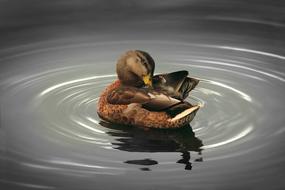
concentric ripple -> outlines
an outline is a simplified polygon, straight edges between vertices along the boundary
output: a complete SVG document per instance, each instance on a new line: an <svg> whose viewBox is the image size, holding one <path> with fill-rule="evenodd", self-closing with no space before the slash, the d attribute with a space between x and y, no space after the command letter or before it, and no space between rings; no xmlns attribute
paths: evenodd
<svg viewBox="0 0 285 190"><path fill-rule="evenodd" d="M3 52L1 63L14 65L13 70L8 68L1 76L1 110L2 114L1 137L5 142L1 148L6 153L0 158L6 166L5 175L1 180L5 184L13 183L27 187L52 189L55 176L65 180L69 180L79 176L88 180L95 177L99 181L107 175L114 180L130 179L131 184L139 183L151 185L161 184L169 178L174 186L183 183L191 183L194 187L206 180L210 183L220 176L229 176L234 171L237 178L250 181L264 176L278 170L278 164L283 160L277 156L284 155L284 151L277 148L277 144L283 142L284 128L284 97L285 78L284 55L244 48L206 44L194 44L153 41L132 41L126 42L92 43L71 44L62 46L46 43L21 47ZM200 83L187 100L193 103L204 105L189 127L178 130L147 130L114 125L100 120L96 112L96 105L102 90L116 79L114 68L117 57L126 50L136 46L146 50L152 54L157 63L156 72L160 73L183 69L189 71L190 75L200 79ZM150 172L138 182L138 177L146 174L142 172ZM14 68L23 64L27 66L18 70ZM38 181L38 184L30 184L32 180ZM251 174L261 172L260 176ZM60 186L61 182L56 182L56 186ZM70 186L76 185L71 181ZM15 170L8 170L11 166ZM25 177L29 173L29 178Z"/></svg>

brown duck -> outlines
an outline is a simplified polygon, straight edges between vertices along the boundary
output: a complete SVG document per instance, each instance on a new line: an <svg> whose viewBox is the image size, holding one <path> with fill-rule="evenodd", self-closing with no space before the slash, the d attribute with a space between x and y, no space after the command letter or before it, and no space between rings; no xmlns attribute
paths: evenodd
<svg viewBox="0 0 285 190"><path fill-rule="evenodd" d="M154 74L155 63L151 56L146 52L138 50L132 50L127 52L118 60L116 70L119 79L115 81L104 90L99 99L98 106L98 115L103 119L113 123L151 128L176 128L184 126L188 124L192 121L196 113L199 109L201 105L196 105L194 106L184 100L199 82L197 79L187 77L188 73L187 71L179 71L167 74L152 75Z"/></svg>

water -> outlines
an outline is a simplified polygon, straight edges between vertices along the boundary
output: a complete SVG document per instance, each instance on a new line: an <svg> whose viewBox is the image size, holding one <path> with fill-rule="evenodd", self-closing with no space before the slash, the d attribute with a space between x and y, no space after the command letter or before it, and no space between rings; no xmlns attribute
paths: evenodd
<svg viewBox="0 0 285 190"><path fill-rule="evenodd" d="M280 189L285 186L283 178L284 158L285 152L282 147L285 142L284 132L285 53L281 35L285 25L278 21L259 20L228 17L224 16L214 16L197 19L202 13L196 12L193 22L194 28L181 27L187 22L179 17L177 24L167 20L167 27L158 25L156 21L147 22L148 26L154 26L149 32L141 26L131 31L118 30L118 33L105 29L96 33L98 26L70 34L66 25L58 27L52 24L45 26L36 26L13 33L18 42L7 40L13 37L7 34L7 39L2 38L3 44L0 53L1 120L0 131L0 184L3 189L111 189L115 188L124 189L190 189ZM169 72L179 70L189 70L190 76L200 79L200 83L187 100L195 104L200 103L204 105L190 125L178 130L147 130L110 124L100 120L96 112L96 104L103 89L116 79L115 68L116 59L128 49L140 49L149 52L156 61L156 73ZM265 26L275 33L264 36L264 30L258 30ZM123 26L131 26L132 24L121 21ZM163 28L170 28L167 32L160 34ZM233 30L242 27L245 31L240 32ZM110 29L119 26L114 22ZM30 17L31 22L38 21ZM227 23L234 28L229 29ZM241 25L235 26L236 21ZM276 36L281 36L279 41Z"/></svg>

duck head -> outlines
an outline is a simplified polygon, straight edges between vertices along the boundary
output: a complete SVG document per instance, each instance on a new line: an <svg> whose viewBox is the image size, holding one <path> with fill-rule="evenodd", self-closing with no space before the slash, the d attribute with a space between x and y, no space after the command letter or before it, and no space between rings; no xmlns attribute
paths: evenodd
<svg viewBox="0 0 285 190"><path fill-rule="evenodd" d="M152 86L152 79L154 71L155 65L153 58L147 53L143 51L139 50L130 50L121 56L117 63L116 69L119 80L125 85L127 85L137 87L148 86Z"/></svg>

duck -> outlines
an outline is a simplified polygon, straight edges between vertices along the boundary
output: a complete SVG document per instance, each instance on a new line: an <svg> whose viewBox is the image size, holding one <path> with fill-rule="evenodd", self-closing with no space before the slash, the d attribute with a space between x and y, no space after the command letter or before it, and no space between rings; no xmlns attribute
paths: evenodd
<svg viewBox="0 0 285 190"><path fill-rule="evenodd" d="M198 85L199 80L194 78L188 77L188 71L184 70L161 74L154 75L155 66L155 62L148 52L140 50L130 50L121 55L117 62L116 67L117 79L104 89L99 98L97 106L97 112L99 117L105 121L117 124L147 128L179 128L188 125L194 118L201 105L193 105L186 101L186 99L191 91Z"/></svg>

